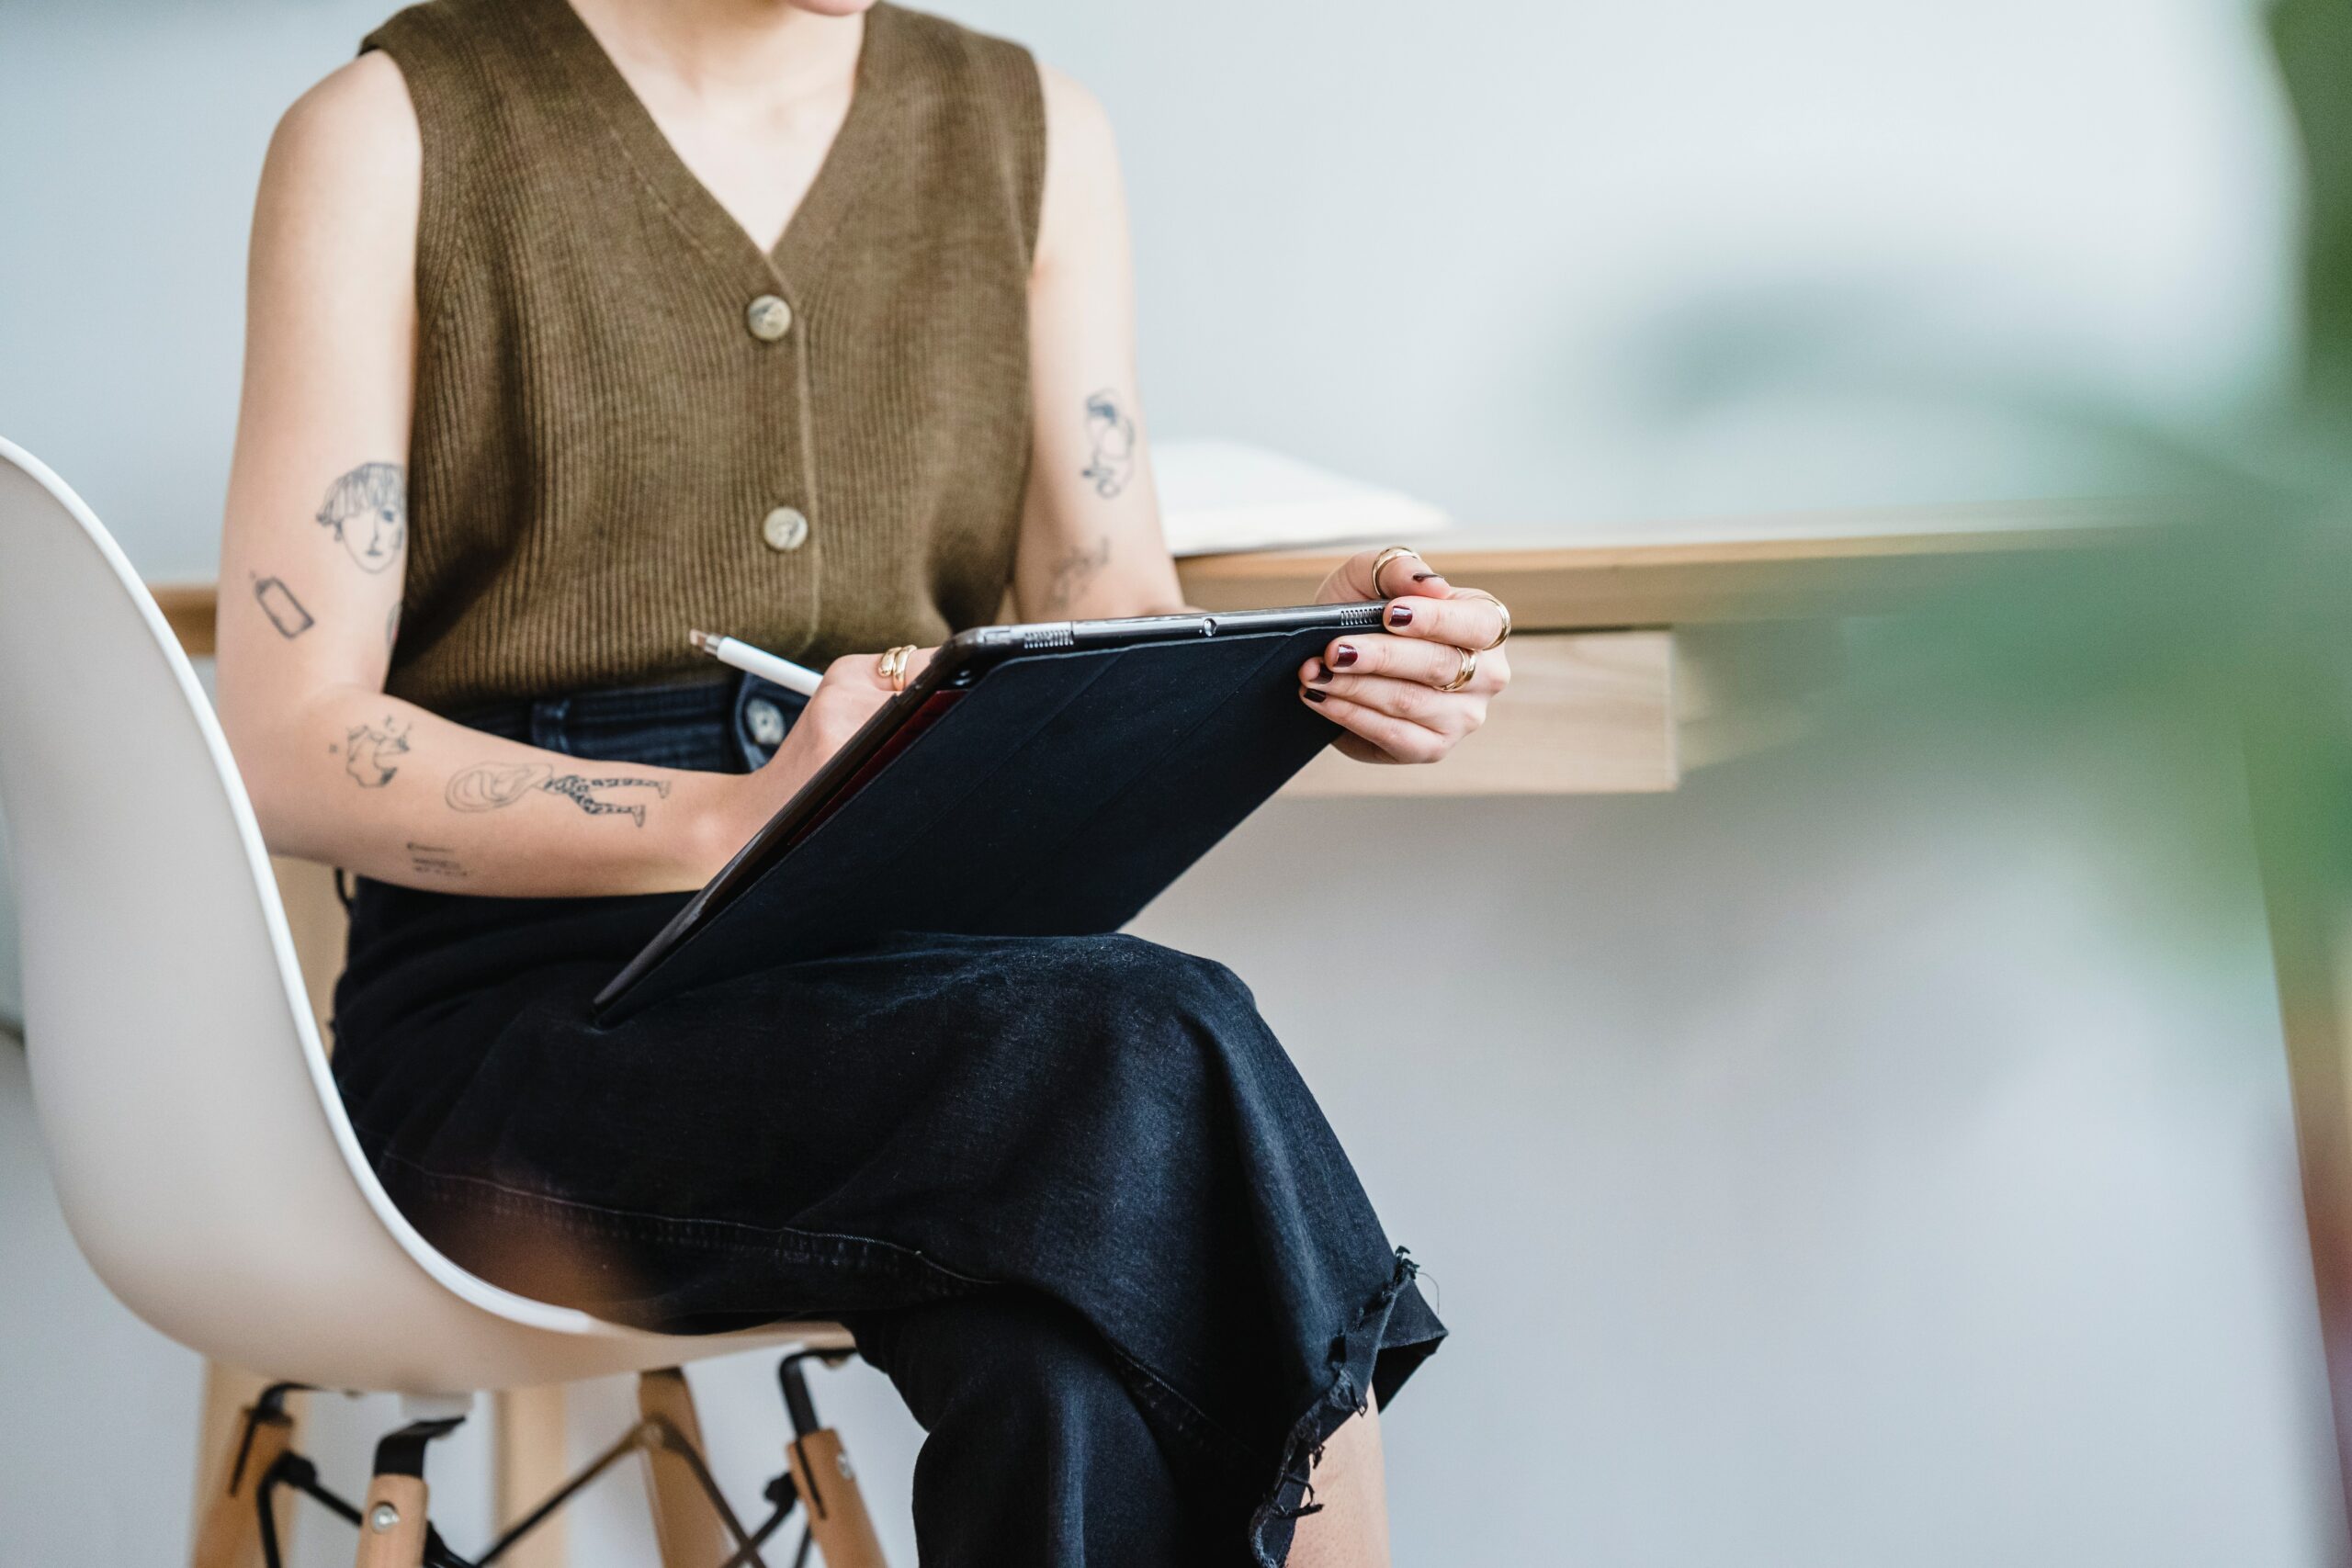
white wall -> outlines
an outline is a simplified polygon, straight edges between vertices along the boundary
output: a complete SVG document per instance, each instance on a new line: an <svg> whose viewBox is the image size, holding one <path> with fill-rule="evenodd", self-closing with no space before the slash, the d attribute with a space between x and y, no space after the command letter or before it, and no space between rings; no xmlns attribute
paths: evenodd
<svg viewBox="0 0 2352 1568"><path fill-rule="evenodd" d="M1273 807L1146 918L1146 931L1240 966L1345 1134L1393 1230L1427 1259L1456 1335L1389 1424L1400 1561L1644 1564L2321 1564L2343 1552L2261 924L2214 739L2138 720L2087 735L1754 762L1700 776L1670 799ZM1374 0L1201 0L1144 8L972 0L955 14L1024 38L1102 92L1122 130L1140 243L1146 397L1163 433L1235 434L1404 485L1475 518L1615 525L1647 516L2074 491L2106 480L2100 457L1996 417L1926 416L1896 398L1770 401L1694 425L1669 418L1674 367L1748 368L1794 320L1800 343L2077 389L2175 419L2233 408L2276 375L2284 315L2284 171L2236 0L2015 0L1893 7L1860 0L1435 8ZM377 9L350 0L0 0L0 427L72 478L153 576L209 574L233 407L243 222L261 148L277 107L347 51ZM26 1421L0 1461L0 1562L81 1560L102 1517L118 1562L167 1561L182 1526L195 1365L103 1299L58 1227L33 1156L19 1065L0 1050L0 1381ZM698 1372L724 1475L747 1507L783 1430L763 1363ZM910 1427L862 1369L824 1385L878 1492L899 1563ZM646 1560L642 1521L625 1487L587 1505L581 1568ZM1364 856L1384 839L1431 845L1448 870L1443 920ZM355 1478L385 1409L326 1404L314 1445L332 1472ZM442 1470L453 1540L480 1540L480 1472L462 1450ZM624 1419L620 1389L580 1399L582 1449ZM1762 297L1737 333L1689 329L1723 301ZM337 1530L314 1528L303 1561L341 1559Z"/></svg>
<svg viewBox="0 0 2352 1568"><path fill-rule="evenodd" d="M2285 315L2285 169L2244 0L2003 0L1893 6L1871 0L1650 0L1640 6L1503 0L1453 9L1387 0L1211 0L1114 8L1053 0L957 0L945 10L1030 42L1101 93L1121 130L1137 229L1147 403L1162 432L1241 435L1405 486L1475 518L1594 522L1846 503L1980 499L2072 488L2079 466L2039 440L1871 413L1877 439L1770 412L1696 434L1660 423L1660 346L1683 344L1690 314L1757 292L1802 296L1832 331L1906 346L1909 357L2054 380L2174 415L2227 407L2274 373ZM385 0L0 0L0 426L81 487L150 575L209 575L236 394L243 235L262 147L282 105L353 50Z"/></svg>

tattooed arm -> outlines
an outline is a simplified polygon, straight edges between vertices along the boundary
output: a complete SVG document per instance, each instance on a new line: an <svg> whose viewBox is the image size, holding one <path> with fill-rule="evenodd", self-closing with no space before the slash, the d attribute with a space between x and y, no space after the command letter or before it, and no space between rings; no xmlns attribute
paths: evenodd
<svg viewBox="0 0 2352 1568"><path fill-rule="evenodd" d="M343 68L293 107L274 139L262 180L252 244L245 381L223 538L218 667L219 710L270 847L406 885L510 896L607 893L690 887L703 881L883 698L869 658L845 662L761 774L722 775L584 761L475 732L384 694L408 559L407 473L416 314L413 280L419 175L417 126L396 65L378 52Z"/></svg>
<svg viewBox="0 0 2352 1568"><path fill-rule="evenodd" d="M1030 287L1034 447L1014 583L1016 611L1026 620L1150 614L1180 608L1180 589L1161 533L1143 423L1136 401L1131 268L1123 193L1112 138L1100 105L1069 80L1043 69L1048 149L1039 240ZM1424 762L1439 760L1483 722L1487 704L1510 678L1501 613L1474 589L1455 589L1427 570L1374 584L1369 550L1330 573L1317 597L1329 604L1406 592L1380 632L1337 638L1299 670L1299 698L1333 721L1338 749L1362 761Z"/></svg>
<svg viewBox="0 0 2352 1568"><path fill-rule="evenodd" d="M1037 249L1030 285L1034 448L1014 580L1015 604L1023 619L1053 619L1150 614L1182 608L1181 594L1161 531L1136 387L1131 267L1124 197L1111 130L1099 104L1077 85L1048 68L1041 70L1046 110L1048 151Z"/></svg>

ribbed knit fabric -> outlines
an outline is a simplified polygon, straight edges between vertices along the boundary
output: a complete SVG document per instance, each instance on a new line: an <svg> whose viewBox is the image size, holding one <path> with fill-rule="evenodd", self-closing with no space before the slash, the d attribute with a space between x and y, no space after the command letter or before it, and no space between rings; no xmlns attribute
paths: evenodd
<svg viewBox="0 0 2352 1568"><path fill-rule="evenodd" d="M1034 62L1018 47L888 4L869 12L851 107L825 164L774 253L765 255L686 167L567 0L433 0L398 14L366 40L401 68L423 132L423 190L416 273L421 322L410 475L411 548L390 692L436 711L660 680L701 669L684 637L693 626L741 637L803 661L941 637L992 617L1009 579L1030 445L1026 293L1045 160L1044 112ZM752 330L753 302L771 295L789 305L789 326L771 342Z"/></svg>

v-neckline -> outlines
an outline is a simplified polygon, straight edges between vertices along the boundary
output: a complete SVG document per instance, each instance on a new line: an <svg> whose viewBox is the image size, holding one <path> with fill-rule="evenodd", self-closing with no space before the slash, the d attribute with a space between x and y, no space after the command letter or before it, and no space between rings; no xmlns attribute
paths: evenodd
<svg viewBox="0 0 2352 1568"><path fill-rule="evenodd" d="M758 242L684 159L613 58L569 0L537 0L527 7L543 15L547 39L613 135L634 171L653 191L672 219L709 258L731 268L750 265L776 285L810 283L815 265L866 183L859 169L880 130L891 81L889 42L896 14L888 4L876 4L865 15L849 105L813 176L774 245L763 251Z"/></svg>

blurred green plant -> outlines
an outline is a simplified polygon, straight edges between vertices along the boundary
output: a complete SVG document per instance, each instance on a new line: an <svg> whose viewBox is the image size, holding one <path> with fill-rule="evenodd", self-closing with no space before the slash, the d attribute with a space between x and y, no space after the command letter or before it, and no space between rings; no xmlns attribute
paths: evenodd
<svg viewBox="0 0 2352 1568"><path fill-rule="evenodd" d="M1669 341L1652 344L1645 364L1664 416L1691 421L1764 394L1947 407L1957 416L1993 416L2100 453L2127 483L2117 510L2132 523L2082 548L2020 553L2015 568L1884 619L1849 626L1850 679L1818 699L1813 751L1831 770L1905 735L1923 748L1980 746L1994 730L1964 722L1973 714L2030 744L2104 724L2120 713L2153 716L2247 765L2246 787L2207 792L2165 852L2206 854L2211 876L2243 887L2249 798L2261 833L2267 893L2352 905L2352 0L2278 0L2262 15L2290 115L2301 172L2301 301L2293 381L2281 396L2197 427L2168 426L2082 391L1920 362L1898 348L1889 312L1818 287L1760 303L1752 299L1682 319Z"/></svg>
<svg viewBox="0 0 2352 1568"><path fill-rule="evenodd" d="M2352 7L2339 0L2278 0L2267 17L2274 54L2301 144L2304 182L2303 299L2304 384L2311 402L2337 409L2352 399Z"/></svg>

